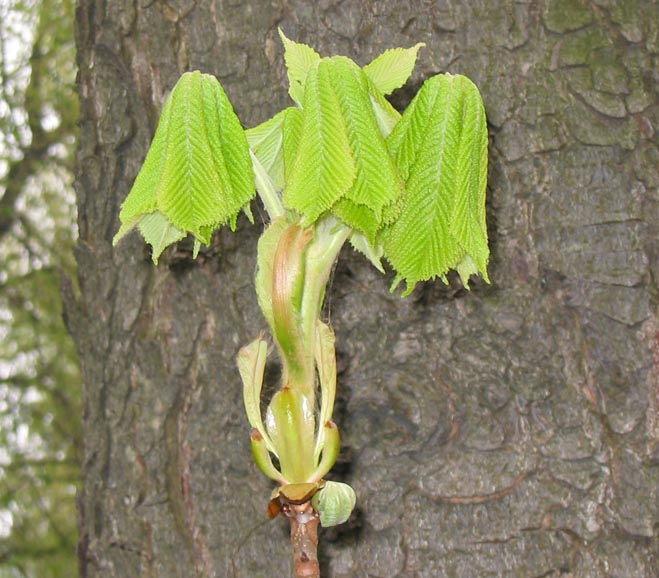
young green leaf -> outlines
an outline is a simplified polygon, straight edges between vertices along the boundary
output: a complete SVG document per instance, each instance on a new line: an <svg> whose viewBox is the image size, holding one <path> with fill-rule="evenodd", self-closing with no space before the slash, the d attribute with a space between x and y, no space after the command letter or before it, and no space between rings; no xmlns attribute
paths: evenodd
<svg viewBox="0 0 659 578"><path fill-rule="evenodd" d="M350 227L363 233L370 242L375 242L375 238L381 227L382 221L382 210L376 212L364 205L359 204L345 197L336 202L330 211L333 215Z"/></svg>
<svg viewBox="0 0 659 578"><path fill-rule="evenodd" d="M289 82L289 95L298 105L302 106L305 89L305 81L310 70L315 67L320 60L319 54L312 48L304 44L295 42L289 39L284 34L280 27L278 31L286 52L284 56Z"/></svg>
<svg viewBox="0 0 659 578"><path fill-rule="evenodd" d="M289 208L297 211L306 217L306 223L313 223L350 189L355 180L356 168L351 150L347 127L335 89L331 63L323 59L317 67L311 70L306 79L302 115L302 125L297 153L290 169L286 167L286 188L284 192L284 204Z"/></svg>
<svg viewBox="0 0 659 578"><path fill-rule="evenodd" d="M444 276L449 270L462 265L462 271L467 272L465 257L469 254L482 273L486 275L487 245L485 236L476 237L472 227L458 221L467 218L474 218L478 224L484 223L484 177L485 173L482 140L486 133L484 116L474 110L473 85L461 76L440 75L427 80L389 137L387 142L406 184L406 192L399 217L383 234L385 256L398 273L398 278L407 281L407 294L412 290L416 282ZM465 203L477 216L467 215L462 207ZM465 116L471 120L465 124Z"/></svg>
<svg viewBox="0 0 659 578"><path fill-rule="evenodd" d="M254 196L254 178L249 151L243 129L218 81L214 77L196 72L184 74L174 88L167 101L150 151L129 195L123 205L120 215L122 226L114 240L114 244L146 215L157 210L176 228L193 234L199 242L208 243L214 228L228 222L233 226L240 210Z"/></svg>
<svg viewBox="0 0 659 578"><path fill-rule="evenodd" d="M405 49L401 48L391 49L386 51L363 68L364 71L382 94L386 95L401 87L406 83L413 71L419 49L426 45L423 43L418 43L413 47Z"/></svg>
<svg viewBox="0 0 659 578"><path fill-rule="evenodd" d="M157 210L158 205L157 192L160 185L163 169L167 156L167 143L169 134L172 102L171 94L165 103L158 126L142 167L138 174L131 190L121 206L120 218L121 226L113 240L113 246L127 233L134 228L143 217Z"/></svg>
<svg viewBox="0 0 659 578"><path fill-rule="evenodd" d="M356 164L356 178L351 188L331 211L351 226L360 230L373 242L381 224L383 208L389 205L399 197L403 189L403 184L380 131L370 98L368 79L362 70L350 59L343 57L333 57L327 62L341 109L342 115L347 128L351 151Z"/></svg>
<svg viewBox="0 0 659 578"><path fill-rule="evenodd" d="M485 112L480 94L476 86L467 77L459 76L455 80L460 83L464 102L461 137L457 155L458 162L457 171L457 192L451 217L451 233L471 259L477 270L488 281L486 266L489 258L485 208L488 158L488 139ZM463 263L462 267L465 272L467 264Z"/></svg>

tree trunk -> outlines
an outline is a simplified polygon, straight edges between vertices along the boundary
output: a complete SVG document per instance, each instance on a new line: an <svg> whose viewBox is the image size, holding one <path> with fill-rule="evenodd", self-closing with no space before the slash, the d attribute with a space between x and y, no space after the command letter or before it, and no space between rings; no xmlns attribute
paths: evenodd
<svg viewBox="0 0 659 578"><path fill-rule="evenodd" d="M411 86L393 97L404 106L427 75L445 70L470 76L483 92L491 133L488 220L493 252L489 286L478 282L467 292L458 281L420 285L408 299L388 292L392 276L382 276L350 249L343 252L327 298L327 314L338 337L340 396L336 420L343 434L343 454L334 476L352 484L358 494L358 509L349 523L319 534L322 577L647 577L659 576L659 319L657 308L659 270L658 83L659 26L656 0L401 1L221 0L178 1L80 0L77 13L81 123L77 188L79 200L79 293L68 292L68 322L79 348L84 378L84 485L79 498L81 537L79 552L83 578L283 577L292 571L288 520L266 521L270 484L253 465L234 356L265 327L253 290L256 241L262 226L240 221L237 234L223 233L194 261L185 242L154 266L136 233L113 250L111 240L118 227L118 212L145 155L165 96L183 71L198 69L218 76L244 124L252 127L287 105L286 79L276 27L327 55L341 52L363 65L386 48L426 42Z"/></svg>

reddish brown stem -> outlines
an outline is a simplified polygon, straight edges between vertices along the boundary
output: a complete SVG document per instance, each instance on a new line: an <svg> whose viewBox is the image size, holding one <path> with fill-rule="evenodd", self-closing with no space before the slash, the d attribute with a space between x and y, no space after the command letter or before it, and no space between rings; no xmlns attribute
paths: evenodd
<svg viewBox="0 0 659 578"><path fill-rule="evenodd" d="M293 549L294 563L293 578L320 578L320 569L317 556L318 534L319 519L310 502L308 501L300 505L286 504L282 509L283 516L289 518L291 525L291 540Z"/></svg>

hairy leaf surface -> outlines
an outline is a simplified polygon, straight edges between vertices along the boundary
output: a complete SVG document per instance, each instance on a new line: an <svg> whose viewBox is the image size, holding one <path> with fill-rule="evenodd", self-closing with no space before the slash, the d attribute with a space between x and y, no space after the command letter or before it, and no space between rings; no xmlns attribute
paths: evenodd
<svg viewBox="0 0 659 578"><path fill-rule="evenodd" d="M219 82L214 77L196 72L183 74L168 98L150 151L120 214L123 225L115 238L115 242L147 214L157 210L176 228L193 234L201 242L208 243L213 229L227 222L233 227L238 214L254 195L254 177L244 132Z"/></svg>
<svg viewBox="0 0 659 578"><path fill-rule="evenodd" d="M283 146L284 168L285 183L289 182L296 162L302 133L303 119L303 113L301 109L292 107L285 110L285 116L283 124Z"/></svg>
<svg viewBox="0 0 659 578"><path fill-rule="evenodd" d="M473 85L462 76L442 75L427 80L388 138L388 145L406 182L406 191L398 218L384 234L385 256L408 285L407 292L412 290L416 282L445 276L448 271L461 265L465 272L465 257L469 254L481 272L486 275L487 245L483 231L480 238L475 237L468 219L475 219L477 224L484 223L484 181L478 180L485 175L486 152L483 148L484 118L474 107ZM475 250L480 262L470 253ZM469 207L470 214L466 214L465 206Z"/></svg>
<svg viewBox="0 0 659 578"><path fill-rule="evenodd" d="M344 120L347 128L351 151L356 164L356 179L344 198L337 203L332 212L351 226L360 230L373 240L382 220L382 210L400 196L403 186L396 167L388 151L380 130L371 102L368 79L362 70L352 61L343 57L334 57L328 62Z"/></svg>
<svg viewBox="0 0 659 578"><path fill-rule="evenodd" d="M284 202L287 207L295 210L305 216L308 223L314 222L350 189L355 179L356 173L355 161L352 157L347 127L333 83L332 67L328 60L322 60L318 66L310 71L306 79L302 115L302 125L297 154L290 170L286 172L287 185L284 194Z"/></svg>
<svg viewBox="0 0 659 578"><path fill-rule="evenodd" d="M462 122L462 132L457 156L458 160L456 183L457 193L451 218L451 233L474 262L476 267L487 281L487 264L489 257L485 209L485 202L488 160L488 142L487 127L484 108L478 88L467 78L461 75L456 79L460 82L464 103Z"/></svg>

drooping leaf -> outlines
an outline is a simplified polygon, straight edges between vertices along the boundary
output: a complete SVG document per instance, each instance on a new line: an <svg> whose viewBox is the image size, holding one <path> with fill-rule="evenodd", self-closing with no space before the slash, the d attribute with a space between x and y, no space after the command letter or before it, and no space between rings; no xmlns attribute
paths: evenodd
<svg viewBox="0 0 659 578"><path fill-rule="evenodd" d="M373 241L381 223L382 210L401 195L403 188L403 183L383 138L373 109L369 92L369 83L365 74L354 62L344 57L334 57L327 62L347 129L351 152L356 164L356 178L351 188L332 210L334 214L350 225L364 232L369 239Z"/></svg>
<svg viewBox="0 0 659 578"><path fill-rule="evenodd" d="M356 496L354 490L346 484L332 481L327 481L324 488L315 493L312 499L312 505L319 515L321 526L326 527L341 524L348 520L353 510L356 503Z"/></svg>
<svg viewBox="0 0 659 578"><path fill-rule="evenodd" d="M451 217L451 233L472 260L477 270L488 281L486 268L489 256L485 209L488 157L488 139L485 112L480 94L476 86L466 77L460 76L455 78L461 85L464 103L461 138L457 154L458 163L457 172L457 193ZM463 271L467 270L463 264Z"/></svg>
<svg viewBox="0 0 659 578"><path fill-rule="evenodd" d="M362 232L370 242L375 242L375 238L382 225L382 209L377 213L366 205L362 205L344 197L335 203L331 210L332 214L349 226L358 231Z"/></svg>
<svg viewBox="0 0 659 578"><path fill-rule="evenodd" d="M363 69L381 93L386 95L401 87L406 83L413 71L419 49L426 45L423 43L418 43L414 47L389 49L376 58Z"/></svg>
<svg viewBox="0 0 659 578"><path fill-rule="evenodd" d="M159 208L176 225L196 235L202 227L224 224L236 216L242 207L252 198L254 190L253 179L247 144L243 129L218 81L214 77L196 72L183 75L170 97L172 101L167 148L167 159L163 168L162 185L157 191Z"/></svg>
<svg viewBox="0 0 659 578"><path fill-rule="evenodd" d="M352 154L357 164L357 173L355 182L346 197L354 202L364 205L377 212L390 203L399 196L403 186L392 158L389 154L385 141L382 137L371 103L367 78L361 69L352 61L344 57L335 57L330 60L332 74L343 116L346 122Z"/></svg>
<svg viewBox="0 0 659 578"><path fill-rule="evenodd" d="M197 72L183 74L168 98L150 151L129 195L123 204L120 216L122 226L114 241L115 243L145 215L158 210L176 228L193 234L199 242L208 243L214 228L228 222L233 228L238 214L254 195L254 178L246 139L241 125L219 82L214 77Z"/></svg>
<svg viewBox="0 0 659 578"><path fill-rule="evenodd" d="M307 223L313 223L350 189L355 180L356 168L351 150L347 127L333 83L332 67L328 60L322 60L317 67L311 70L306 79L302 115L302 125L297 154L290 169L286 169L286 188L284 192L284 204L289 208L297 211L306 217Z"/></svg>
<svg viewBox="0 0 659 578"><path fill-rule="evenodd" d="M464 274L468 251L478 249L477 259L469 253L481 272L486 275L487 245L482 246L483 238L471 237L471 250L464 241L469 233L464 233L465 225L458 219L475 218L477 223L484 223L484 183L472 177L484 175L483 130L484 117L469 111L473 105L472 85L459 76L439 75L426 81L386 141L407 185L399 217L383 234L385 256L398 273L398 278L407 281L407 294L412 290L416 282L445 276L448 271L461 265ZM465 114L474 116L471 122L464 123ZM471 213L467 215L460 202L466 203ZM478 147L471 142L477 139ZM461 201L466 197L474 200Z"/></svg>
<svg viewBox="0 0 659 578"><path fill-rule="evenodd" d="M320 59L319 54L312 48L304 44L295 42L287 38L280 27L278 31L286 52L284 56L289 82L289 94L293 101L301 106L304 98L305 86L305 82L309 71L317 65Z"/></svg>
<svg viewBox="0 0 659 578"><path fill-rule="evenodd" d="M163 108L157 129L141 169L136 178L132 188L122 205L120 215L121 226L113 240L113 246L128 232L133 229L144 216L156 210L158 205L157 200L157 192L161 182L163 170L167 157L167 145L171 115L171 109L173 101L170 95Z"/></svg>

